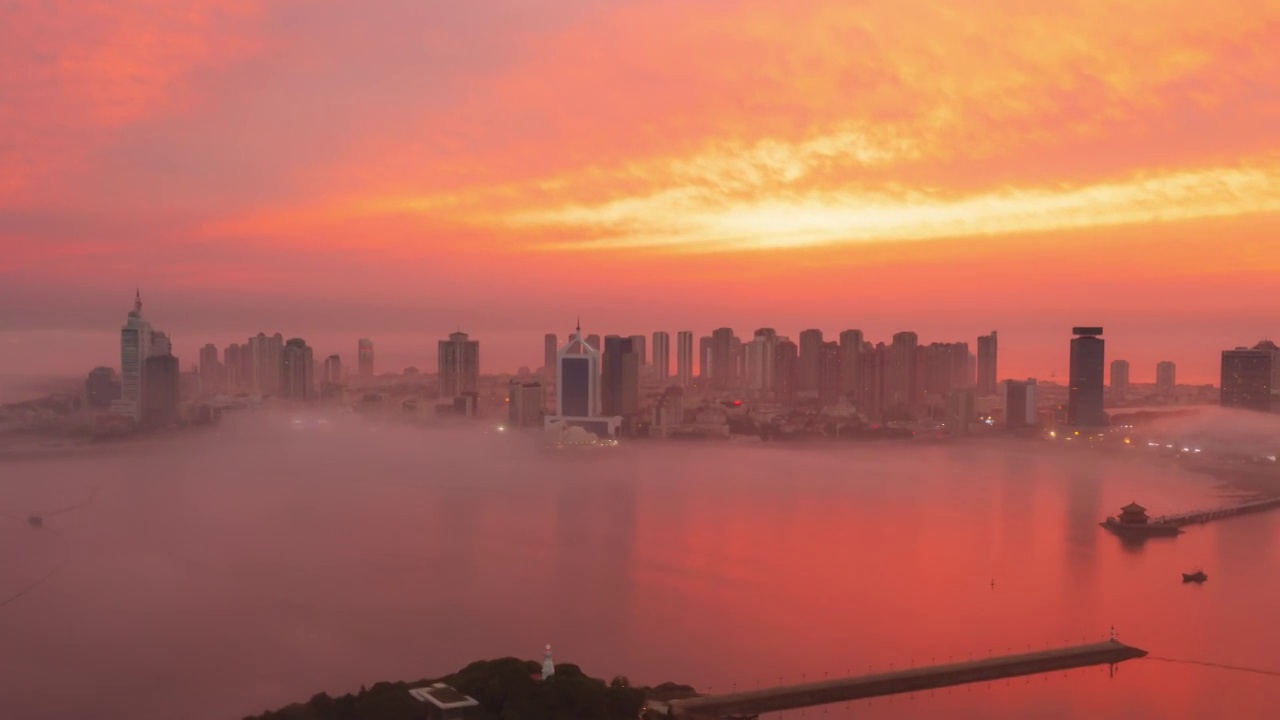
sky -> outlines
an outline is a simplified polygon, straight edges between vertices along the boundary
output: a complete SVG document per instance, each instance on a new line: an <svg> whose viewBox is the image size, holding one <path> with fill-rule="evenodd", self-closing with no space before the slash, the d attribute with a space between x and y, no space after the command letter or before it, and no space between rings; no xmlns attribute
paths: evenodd
<svg viewBox="0 0 1280 720"><path fill-rule="evenodd" d="M435 341L460 328L480 340L485 372L540 365L544 332L620 333L770 327L794 338L803 328L862 329L874 340L912 329L925 341L965 340L1000 330L1002 377L1064 375L1072 325L1104 325L1110 358L1130 359L1135 382L1152 381L1157 360L1174 360L1183 382L1216 382L1219 351L1280 333L1280 0L1160 1L873 0L758 2L647 0L342 1L334 0L0 0L0 374L76 373L118 361L118 328L141 287L148 319L171 334L185 365L207 341L222 346L262 331L306 338L318 353L353 357L358 337L374 339L382 369L435 368Z"/></svg>

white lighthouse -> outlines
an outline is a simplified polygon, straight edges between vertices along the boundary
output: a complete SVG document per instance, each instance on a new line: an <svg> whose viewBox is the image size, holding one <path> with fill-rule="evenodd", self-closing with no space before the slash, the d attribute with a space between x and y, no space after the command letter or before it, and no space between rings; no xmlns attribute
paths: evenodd
<svg viewBox="0 0 1280 720"><path fill-rule="evenodd" d="M554 675L555 671L554 662L553 662L551 645L547 644L545 652L544 659L542 663L542 667L541 676L544 681Z"/></svg>

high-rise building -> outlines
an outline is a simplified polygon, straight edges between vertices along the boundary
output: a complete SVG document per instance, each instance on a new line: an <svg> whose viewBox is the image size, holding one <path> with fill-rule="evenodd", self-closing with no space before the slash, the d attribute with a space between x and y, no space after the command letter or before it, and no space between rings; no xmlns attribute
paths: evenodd
<svg viewBox="0 0 1280 720"><path fill-rule="evenodd" d="M223 391L225 384L225 366L219 359L219 352L217 347L210 342L200 350L199 357L199 371L201 392L205 395L213 395Z"/></svg>
<svg viewBox="0 0 1280 720"><path fill-rule="evenodd" d="M552 333L547 333L544 337L544 355L543 376L549 379L554 378L556 371L556 364L558 349L558 338L556 334Z"/></svg>
<svg viewBox="0 0 1280 720"><path fill-rule="evenodd" d="M798 393L816 393L818 388L818 377L823 339L823 332L819 329L808 329L802 331L799 336L798 381Z"/></svg>
<svg viewBox="0 0 1280 720"><path fill-rule="evenodd" d="M1034 378L1025 381L1007 380L1000 383L1005 419L1005 426L1010 429L1015 429L1038 425L1037 411L1038 407L1037 388L1037 382Z"/></svg>
<svg viewBox="0 0 1280 720"><path fill-rule="evenodd" d="M341 385L343 382L341 357L336 353L327 357L324 363L324 368L322 377L325 385Z"/></svg>
<svg viewBox="0 0 1280 720"><path fill-rule="evenodd" d="M508 404L509 417L508 422L513 427L539 427L543 424L545 405L546 401L543 386L538 382L523 382L519 380L512 380L509 385Z"/></svg>
<svg viewBox="0 0 1280 720"><path fill-rule="evenodd" d="M607 416L630 416L639 410L639 377L640 367L638 354L633 343L633 338L611 335L604 338L604 351L602 359L602 378L601 382L603 414Z"/></svg>
<svg viewBox="0 0 1280 720"><path fill-rule="evenodd" d="M302 338L291 338L283 347L281 357L281 379L280 396L301 401L314 398L314 352Z"/></svg>
<svg viewBox="0 0 1280 720"><path fill-rule="evenodd" d="M1220 400L1222 406L1261 411L1268 411L1279 407L1273 396L1276 390L1273 381L1276 363L1280 356L1275 350L1260 345L1254 348L1239 348L1223 351L1221 359Z"/></svg>
<svg viewBox="0 0 1280 720"><path fill-rule="evenodd" d="M153 427L162 427L170 424L177 419L179 401L181 376L178 358L167 352L163 354L153 354L145 360L142 422Z"/></svg>
<svg viewBox="0 0 1280 720"><path fill-rule="evenodd" d="M114 411L132 418L135 422L142 419L143 404L145 361L150 355L150 344L152 337L152 327L142 316L142 304L140 291L136 294L134 308L129 313L125 324L121 329L121 398L112 405Z"/></svg>
<svg viewBox="0 0 1280 720"><path fill-rule="evenodd" d="M955 389L973 386L972 377L969 371L971 354L967 343L932 343L917 348L915 380L916 396L927 396L937 399L944 399Z"/></svg>
<svg viewBox="0 0 1280 720"><path fill-rule="evenodd" d="M243 365L241 355L241 345L233 343L223 350L223 361L226 385L230 389L240 389L244 384Z"/></svg>
<svg viewBox="0 0 1280 720"><path fill-rule="evenodd" d="M842 363L839 344L836 340L822 343L819 352L818 383L817 393L820 407L829 407L839 404L841 396L841 367Z"/></svg>
<svg viewBox="0 0 1280 720"><path fill-rule="evenodd" d="M711 378L713 387L720 389L731 389L736 388L738 383L736 345L741 345L739 340L736 344L737 339L732 328L724 327L713 330L711 348Z"/></svg>
<svg viewBox="0 0 1280 720"><path fill-rule="evenodd" d="M601 376L601 359L599 349L583 338L579 327L571 336L569 340L558 352L556 390L556 414L561 417L592 418L601 416L600 380Z"/></svg>
<svg viewBox="0 0 1280 720"><path fill-rule="evenodd" d="M1157 392L1163 396L1170 396L1175 392L1176 384L1176 364L1171 361L1160 361L1156 367L1156 384Z"/></svg>
<svg viewBox="0 0 1280 720"><path fill-rule="evenodd" d="M871 418L881 418L887 406L887 389L890 361L890 348L881 342L874 346L866 345L860 355L859 368L860 388L857 399L858 407L861 412Z"/></svg>
<svg viewBox="0 0 1280 720"><path fill-rule="evenodd" d="M677 378L680 385L685 388L692 383L694 363L693 358L693 333L689 331L679 331L677 335Z"/></svg>
<svg viewBox="0 0 1280 720"><path fill-rule="evenodd" d="M885 392L885 401L889 406L914 405L919 399L917 384L917 361L918 337L915 332L905 331L894 334L889 349L888 365L886 369Z"/></svg>
<svg viewBox="0 0 1280 720"><path fill-rule="evenodd" d="M865 341L863 331L855 329L851 329L840 332L839 342L841 354L841 393L851 399L856 398L860 382L858 373L859 365L859 355Z"/></svg>
<svg viewBox="0 0 1280 720"><path fill-rule="evenodd" d="M1130 384L1130 365L1127 360L1117 359L1110 364L1110 386L1112 403L1116 405L1123 405L1128 399Z"/></svg>
<svg viewBox="0 0 1280 720"><path fill-rule="evenodd" d="M468 392L474 393L478 391L479 379L479 341L470 340L466 333L456 332L449 335L448 339L439 341L438 350L439 395L443 398L453 398Z"/></svg>
<svg viewBox="0 0 1280 720"><path fill-rule="evenodd" d="M120 384L116 378L115 371L109 367L98 367L90 372L86 380L86 402L89 407L101 409L111 408L112 403L120 398Z"/></svg>
<svg viewBox="0 0 1280 720"><path fill-rule="evenodd" d="M977 395L981 397L996 395L998 374L997 349L997 332L993 330L989 335L977 337Z"/></svg>
<svg viewBox="0 0 1280 720"><path fill-rule="evenodd" d="M713 371L713 364L712 360L713 352L713 339L709 336L704 336L699 339L698 354L698 376L705 382L711 380Z"/></svg>
<svg viewBox="0 0 1280 720"><path fill-rule="evenodd" d="M591 334L586 337L586 343L593 348L599 353L603 351L603 346L601 336L598 334Z"/></svg>
<svg viewBox="0 0 1280 720"><path fill-rule="evenodd" d="M637 354L640 367L644 368L647 363L647 341L645 336L637 334L628 336L632 343L633 351Z"/></svg>
<svg viewBox="0 0 1280 720"><path fill-rule="evenodd" d="M153 329L148 347L148 357L155 356L172 354L172 345L167 333Z"/></svg>
<svg viewBox="0 0 1280 720"><path fill-rule="evenodd" d="M758 393L774 390L777 337L776 332L770 328L762 328L755 331L752 341L743 347L744 363L743 374L745 385L749 390Z"/></svg>
<svg viewBox="0 0 1280 720"><path fill-rule="evenodd" d="M358 375L362 378L372 378L375 373L375 358L373 341L369 339L360 339L358 342L357 355L357 367Z"/></svg>
<svg viewBox="0 0 1280 720"><path fill-rule="evenodd" d="M1070 364L1070 380L1068 396L1068 423L1073 426L1098 427L1108 425L1108 418L1104 410L1105 341L1100 337L1103 333L1103 327L1077 327L1072 330L1075 336L1071 341Z"/></svg>
<svg viewBox="0 0 1280 720"><path fill-rule="evenodd" d="M270 337L261 332L256 336L249 338L248 347L251 358L252 375L250 381L252 389L260 394L267 395L280 393L284 340L283 336L278 332Z"/></svg>
<svg viewBox="0 0 1280 720"><path fill-rule="evenodd" d="M1280 410L1280 348L1273 342L1269 340L1263 340L1256 344L1253 349L1265 351L1272 353L1272 375L1270 385L1270 390L1272 397L1272 408Z"/></svg>
<svg viewBox="0 0 1280 720"><path fill-rule="evenodd" d="M653 332L652 341L652 365L654 378L664 385L670 376L670 352L669 333L662 331Z"/></svg>
<svg viewBox="0 0 1280 720"><path fill-rule="evenodd" d="M783 337L778 339L775 349L773 389L778 402L784 405L794 405L798 396L799 366L799 347L787 338Z"/></svg>

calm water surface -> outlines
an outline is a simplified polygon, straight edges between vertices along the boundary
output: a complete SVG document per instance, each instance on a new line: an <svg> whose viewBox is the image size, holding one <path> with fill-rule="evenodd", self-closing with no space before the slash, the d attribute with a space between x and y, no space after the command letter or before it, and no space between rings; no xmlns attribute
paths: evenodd
<svg viewBox="0 0 1280 720"><path fill-rule="evenodd" d="M538 453L525 438L344 423L295 431L287 418L232 419L212 434L57 458L0 461L0 512L19 518L76 504L97 488L91 505L48 518L45 532L0 517L0 597L9 597L51 572L44 584L0 609L0 718L228 719L385 679L415 679L449 672L474 659L510 655L535 658L550 641L560 662L575 662L595 676L626 675L639 684L675 680L715 692L1104 638L1114 625L1122 639L1160 656L1280 670L1280 511L1210 524L1173 539L1126 548L1096 523L1133 499L1160 513L1231 502L1215 480L1137 458L1061 452L1035 444L863 445L828 449L642 444L568 458ZM878 718L1265 718L1280 705L1280 678L1144 659L1120 666L1114 678L1101 668L812 710L805 714ZM1179 573L1200 565L1211 577L1204 586L1182 586Z"/></svg>

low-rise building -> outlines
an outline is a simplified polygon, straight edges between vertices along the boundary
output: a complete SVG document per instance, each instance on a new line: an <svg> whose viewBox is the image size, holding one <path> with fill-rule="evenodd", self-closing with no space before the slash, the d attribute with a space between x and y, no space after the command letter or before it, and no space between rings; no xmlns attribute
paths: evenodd
<svg viewBox="0 0 1280 720"><path fill-rule="evenodd" d="M443 683L436 683L427 687L410 689L409 692L412 697L426 705L426 719L431 720L463 720L465 711L469 708L476 707L480 704L474 699Z"/></svg>

